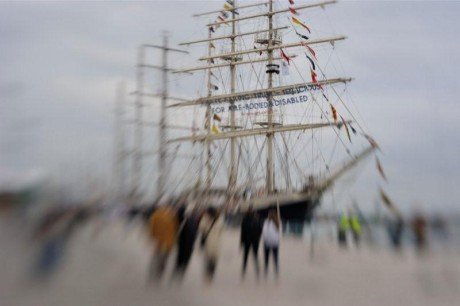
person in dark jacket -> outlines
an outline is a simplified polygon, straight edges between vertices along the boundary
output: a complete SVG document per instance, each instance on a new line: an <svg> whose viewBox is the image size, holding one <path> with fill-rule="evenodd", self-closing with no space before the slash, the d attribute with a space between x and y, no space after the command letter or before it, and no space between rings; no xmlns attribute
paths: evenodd
<svg viewBox="0 0 460 306"><path fill-rule="evenodd" d="M259 244L261 236L262 228L262 224L258 216L251 207L250 207L244 216L242 221L241 228L240 245L243 249L243 257L242 276L244 277L245 275L249 254L252 250L256 272L257 278L259 275L259 271L258 252Z"/></svg>
<svg viewBox="0 0 460 306"><path fill-rule="evenodd" d="M176 263L175 270L177 277L182 278L186 270L191 258L193 252L194 246L198 231L198 218L194 212L192 212L188 215L186 215L186 210L185 205L179 209L178 214L178 218L180 226L180 232L178 238L178 247Z"/></svg>

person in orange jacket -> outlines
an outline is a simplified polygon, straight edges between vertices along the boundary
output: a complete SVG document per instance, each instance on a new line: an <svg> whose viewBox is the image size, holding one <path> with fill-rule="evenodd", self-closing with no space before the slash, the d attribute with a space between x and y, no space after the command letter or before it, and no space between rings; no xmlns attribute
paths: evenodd
<svg viewBox="0 0 460 306"><path fill-rule="evenodd" d="M150 269L150 278L161 279L165 269L168 258L175 244L179 227L178 219L175 211L170 205L165 205L156 209L151 216L149 220L149 225L150 235L155 244L155 250Z"/></svg>

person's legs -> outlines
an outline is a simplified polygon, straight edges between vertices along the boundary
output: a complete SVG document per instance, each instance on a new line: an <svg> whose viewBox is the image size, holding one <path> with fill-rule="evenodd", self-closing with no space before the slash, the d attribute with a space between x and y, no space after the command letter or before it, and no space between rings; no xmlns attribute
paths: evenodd
<svg viewBox="0 0 460 306"><path fill-rule="evenodd" d="M247 265L247 261L249 254L250 249L250 245L246 243L245 243L243 247L243 262L242 271L243 277L245 274Z"/></svg>
<svg viewBox="0 0 460 306"><path fill-rule="evenodd" d="M251 248L252 248L254 261L256 271L256 275L258 278L259 274L259 270L258 253L258 244L256 243L252 243Z"/></svg>
<svg viewBox="0 0 460 306"><path fill-rule="evenodd" d="M179 245L178 247L177 254L176 265L175 270L178 272L184 270L185 260L186 255L184 251L185 251L183 246Z"/></svg>
<svg viewBox="0 0 460 306"><path fill-rule="evenodd" d="M150 267L149 275L149 279L151 280L155 279L159 280L162 276L166 266L167 256L168 256L168 252L161 250L157 247L153 256Z"/></svg>
<svg viewBox="0 0 460 306"><path fill-rule="evenodd" d="M216 265L216 260L213 258L207 258L206 261L206 280L210 282L213 278L215 273Z"/></svg>
<svg viewBox="0 0 460 306"><path fill-rule="evenodd" d="M275 272L278 277L279 272L278 255L279 251L279 247L273 247L272 249L274 260L274 262Z"/></svg>
<svg viewBox="0 0 460 306"><path fill-rule="evenodd" d="M264 271L266 276L268 272L269 251L271 250L265 245L264 246Z"/></svg>
<svg viewBox="0 0 460 306"><path fill-rule="evenodd" d="M187 268L190 262L191 258L193 254L193 247L194 246L185 248L184 253L183 263L183 267L184 273Z"/></svg>

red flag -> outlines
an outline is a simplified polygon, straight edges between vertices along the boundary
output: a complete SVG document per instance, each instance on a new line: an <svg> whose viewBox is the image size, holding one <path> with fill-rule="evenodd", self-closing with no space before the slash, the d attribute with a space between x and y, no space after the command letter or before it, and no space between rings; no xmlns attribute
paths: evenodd
<svg viewBox="0 0 460 306"><path fill-rule="evenodd" d="M297 11L293 8L291 7L289 7L289 10L292 14L297 15L298 15Z"/></svg>
<svg viewBox="0 0 460 306"><path fill-rule="evenodd" d="M335 108L331 103L330 105L332 113L332 115L335 123L337 120L337 112Z"/></svg>
<svg viewBox="0 0 460 306"><path fill-rule="evenodd" d="M290 62L291 58L287 56L283 50L281 49L280 48L280 53L282 58L287 61L288 65L290 65Z"/></svg>
<svg viewBox="0 0 460 306"><path fill-rule="evenodd" d="M316 56L316 54L314 50L310 47L309 47L307 43L303 42L300 43L307 48L307 49L312 55L315 59L317 59Z"/></svg>
<svg viewBox="0 0 460 306"><path fill-rule="evenodd" d="M317 78L316 80L317 74L316 75L315 71L313 71L310 67L311 76L312 80L313 81L311 82L316 84L317 82Z"/></svg>
<svg viewBox="0 0 460 306"><path fill-rule="evenodd" d="M377 169L382 177L386 182L388 182L387 178L385 174L382 166L377 156L376 159L376 163Z"/></svg>

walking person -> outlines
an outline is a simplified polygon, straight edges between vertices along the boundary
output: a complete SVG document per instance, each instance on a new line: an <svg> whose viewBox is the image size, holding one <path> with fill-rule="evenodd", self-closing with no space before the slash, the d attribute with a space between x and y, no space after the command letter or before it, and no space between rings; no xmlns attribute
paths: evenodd
<svg viewBox="0 0 460 306"><path fill-rule="evenodd" d="M175 270L176 277L182 279L184 275L190 261L193 251L195 242L198 232L198 219L196 215L193 211L186 215L186 207L182 206L178 211L178 221L181 226L177 241L178 247Z"/></svg>
<svg viewBox="0 0 460 306"><path fill-rule="evenodd" d="M176 237L179 226L178 220L174 209L168 205L164 205L164 206L157 208L153 213L149 220L150 234L155 244L155 250L150 267L149 280L160 280L163 274L170 254L176 242Z"/></svg>
<svg viewBox="0 0 460 306"><path fill-rule="evenodd" d="M416 212L411 222L412 229L414 236L416 249L419 255L424 254L427 249L427 223L426 219L422 213L418 212Z"/></svg>
<svg viewBox="0 0 460 306"><path fill-rule="evenodd" d="M349 231L350 227L350 220L347 215L348 214L344 213L340 215L338 222L338 242L340 247L346 249L348 245L347 242L347 232Z"/></svg>
<svg viewBox="0 0 460 306"><path fill-rule="evenodd" d="M350 217L350 221L349 219L350 226L355 244L356 247L358 248L360 244L361 237L362 231L361 223L359 217L355 214L351 214Z"/></svg>
<svg viewBox="0 0 460 306"><path fill-rule="evenodd" d="M280 233L281 223L275 210L271 210L268 215L268 217L265 221L263 225L262 233L262 237L264 245L264 268L265 276L267 276L268 272L269 258L271 253L273 257L275 273L277 277L279 274L279 270L278 259L280 239L281 234Z"/></svg>
<svg viewBox="0 0 460 306"><path fill-rule="evenodd" d="M259 217L253 210L251 206L244 216L242 222L241 227L240 246L243 250L243 256L242 277L246 276L245 275L249 254L252 250L256 272L257 279L259 276L259 270L258 251L260 239L261 238L262 226Z"/></svg>
<svg viewBox="0 0 460 306"><path fill-rule="evenodd" d="M220 252L221 238L224 226L224 221L217 210L213 207L209 207L203 216L199 224L199 230L201 234L201 239L200 243L204 253L205 267L205 279L208 283L213 280Z"/></svg>

